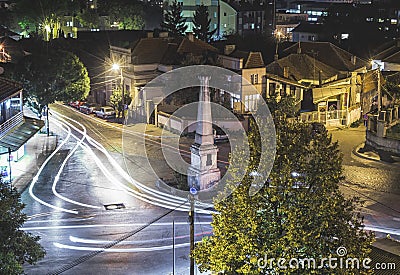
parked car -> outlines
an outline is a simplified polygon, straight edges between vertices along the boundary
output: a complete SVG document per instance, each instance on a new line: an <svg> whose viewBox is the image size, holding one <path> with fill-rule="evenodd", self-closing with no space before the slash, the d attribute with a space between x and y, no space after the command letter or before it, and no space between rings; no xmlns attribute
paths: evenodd
<svg viewBox="0 0 400 275"><path fill-rule="evenodd" d="M77 109L81 108L79 107L86 103L85 101L74 101L69 103L70 106L75 108Z"/></svg>
<svg viewBox="0 0 400 275"><path fill-rule="evenodd" d="M107 119L105 118L115 117L116 113L114 109L112 107L104 106L106 107L102 107L97 111L95 113L96 116L102 118Z"/></svg>
<svg viewBox="0 0 400 275"><path fill-rule="evenodd" d="M96 111L100 110L100 106L99 108L96 104L92 103L86 103L82 105L79 108L80 111L86 114L91 114L95 112Z"/></svg>

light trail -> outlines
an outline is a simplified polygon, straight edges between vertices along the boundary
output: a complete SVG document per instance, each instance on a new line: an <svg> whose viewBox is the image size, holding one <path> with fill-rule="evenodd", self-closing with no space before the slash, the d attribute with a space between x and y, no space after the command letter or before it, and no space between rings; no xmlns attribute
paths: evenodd
<svg viewBox="0 0 400 275"><path fill-rule="evenodd" d="M126 227L141 226L148 225L145 223L123 223L121 224L98 224L76 225L67 225L47 226L25 227L20 228L20 229L25 231L46 230L70 229L94 228L103 227ZM164 222L160 223L155 223L151 225L153 226L170 226L171 222ZM201 225L209 225L212 223L210 222L197 222L194 224ZM189 223L185 222L176 222L175 225L186 225Z"/></svg>
<svg viewBox="0 0 400 275"><path fill-rule="evenodd" d="M79 129L69 122L64 120L65 123L78 132L83 135L85 135L86 140L106 156L108 160L117 171L125 180L141 190L152 195L152 197L144 193L140 192L128 187L117 179L105 168L103 164L88 145L84 143L80 144L80 146L87 150L94 158L96 163L103 173L111 182L128 191L128 194L132 195L139 199L151 204L166 208L173 209L179 204L187 200L183 198L164 193L160 191L150 188L142 184L130 177L121 167L116 161L101 144ZM80 123L69 117L54 111L50 111L57 116L71 121L80 124ZM207 210L196 208L196 212L208 214L215 213L215 211ZM187 211L191 208L188 202L186 205L175 210ZM197 204L203 208L208 208L212 206L207 204ZM71 135L76 139L78 140L77 136Z"/></svg>
<svg viewBox="0 0 400 275"><path fill-rule="evenodd" d="M78 214L78 211L74 210L71 210L53 205L44 201L40 199L33 193L33 189L40 175L47 164L53 157L64 145L68 140L71 135L71 133L70 128L67 135L67 136L64 140L53 152L44 162L32 180L29 187L29 193L31 197L40 203L44 205L59 211L65 212L73 214Z"/></svg>
<svg viewBox="0 0 400 275"><path fill-rule="evenodd" d="M69 236L70 241L75 243L92 244L102 245L112 243L113 241L106 240L102 240L88 239L71 236ZM169 238L155 239L148 240L128 241L123 241L118 244L124 245L141 244L149 243L160 242L173 239L173 237L167 237ZM203 232L194 234L195 237L207 235L209 235L213 233L212 231L206 231L208 232ZM183 239L188 238L191 236L189 235L183 235L181 236L175 236L174 239Z"/></svg>
<svg viewBox="0 0 400 275"><path fill-rule="evenodd" d="M85 207L90 208L100 209L101 207L83 203L70 199L64 196L63 196L56 191L56 186L59 180L61 174L66 164L70 158L75 152L82 143L84 140L86 136L86 128L82 125L81 125L84 130L83 129L84 134L82 138L78 140L78 142L70 152L65 158L60 167L54 179L52 187L52 191L54 195L63 200L73 204ZM71 132L70 126L66 125L64 126L67 127L68 131Z"/></svg>
<svg viewBox="0 0 400 275"><path fill-rule="evenodd" d="M101 248L89 247L75 246L67 245L56 242L52 243L58 248L83 251L100 251L104 252L121 253L125 253L146 252L152 252L157 251L168 250L173 248L173 245L169 245L153 247L128 248ZM190 245L190 243L184 243L182 244L176 244L175 247L176 248L186 247ZM197 243L199 242L194 242Z"/></svg>

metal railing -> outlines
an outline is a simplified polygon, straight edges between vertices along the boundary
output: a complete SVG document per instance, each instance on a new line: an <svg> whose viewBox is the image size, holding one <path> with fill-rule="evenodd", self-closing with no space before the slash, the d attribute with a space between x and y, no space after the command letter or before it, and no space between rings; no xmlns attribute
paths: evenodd
<svg viewBox="0 0 400 275"><path fill-rule="evenodd" d="M24 113L20 112L18 113L0 125L0 138L1 138L5 135L12 129L18 125L23 122L23 114Z"/></svg>

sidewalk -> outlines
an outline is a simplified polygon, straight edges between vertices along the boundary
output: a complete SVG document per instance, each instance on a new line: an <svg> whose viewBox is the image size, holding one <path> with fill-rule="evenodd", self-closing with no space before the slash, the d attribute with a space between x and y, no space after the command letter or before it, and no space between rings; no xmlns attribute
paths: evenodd
<svg viewBox="0 0 400 275"><path fill-rule="evenodd" d="M47 134L39 132L29 140L25 145L25 153L23 157L19 160L11 163L12 177L13 177L12 184L21 193L23 192L37 172L40 167L46 159L55 149L57 145L57 136L53 135L48 137Z"/></svg>
<svg viewBox="0 0 400 275"><path fill-rule="evenodd" d="M346 148L341 148L343 152L351 152L351 156L352 155L356 157L389 165L400 166L400 158L393 156L391 158L392 161L389 162L382 159L378 152L365 147L365 140L366 132L365 126L361 125L358 127L353 128L347 127L327 127L327 130L331 133L333 137L333 141L338 140L340 146ZM353 145L355 141L356 145Z"/></svg>

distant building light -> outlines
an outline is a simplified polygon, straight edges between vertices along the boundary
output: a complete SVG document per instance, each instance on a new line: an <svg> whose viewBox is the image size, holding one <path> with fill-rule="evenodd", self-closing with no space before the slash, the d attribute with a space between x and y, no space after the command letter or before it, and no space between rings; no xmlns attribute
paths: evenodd
<svg viewBox="0 0 400 275"><path fill-rule="evenodd" d="M385 20L380 18L378 20L379 23L383 23Z"/></svg>
<svg viewBox="0 0 400 275"><path fill-rule="evenodd" d="M395 23L396 25L398 21L396 20L398 19L391 19L391 24L395 25Z"/></svg>
<svg viewBox="0 0 400 275"><path fill-rule="evenodd" d="M342 40L347 39L349 38L349 34L347 33L343 33L342 32L341 37Z"/></svg>

